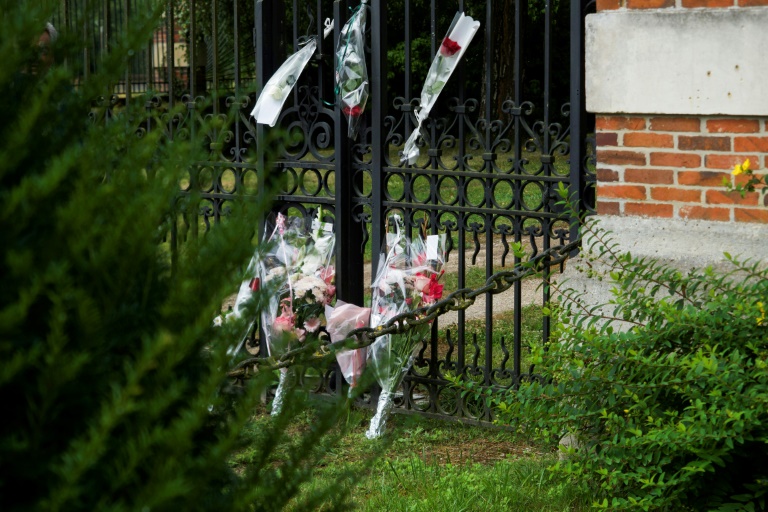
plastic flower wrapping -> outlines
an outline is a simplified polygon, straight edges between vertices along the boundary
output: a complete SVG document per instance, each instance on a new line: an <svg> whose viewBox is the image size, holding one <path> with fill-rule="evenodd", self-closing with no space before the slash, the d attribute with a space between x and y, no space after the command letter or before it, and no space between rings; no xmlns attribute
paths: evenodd
<svg viewBox="0 0 768 512"><path fill-rule="evenodd" d="M339 343L348 339L350 331L359 328L368 326L370 317L370 308L345 303L339 300L334 307L326 306L327 331L332 343ZM349 393L352 396L365 369L368 347L364 347L357 349L341 349L336 352L336 358L343 376L350 386Z"/></svg>
<svg viewBox="0 0 768 512"><path fill-rule="evenodd" d="M286 100L304 69L317 48L317 40L312 36L304 46L285 61L265 85L250 115L255 118L257 123L274 126Z"/></svg>
<svg viewBox="0 0 768 512"><path fill-rule="evenodd" d="M364 50L365 50L364 39L366 23L366 7L367 1L363 1L358 7L345 25L341 29L336 52L336 66L335 80L338 102L341 109L348 122L348 137L356 139L361 118L366 106L369 95L369 83Z"/></svg>
<svg viewBox="0 0 768 512"><path fill-rule="evenodd" d="M335 239L331 224L320 221L322 213L318 212L309 235L303 230L303 219L286 217L278 213L275 227L266 241L266 251L256 253L250 263L232 312L240 317L244 306L255 290L261 289L267 298L261 306L261 324L270 357L278 357L306 343L319 340L325 324L325 309L335 298L335 280L334 255ZM293 378L293 369L282 369L271 413L278 414L282 408L285 393Z"/></svg>
<svg viewBox="0 0 768 512"><path fill-rule="evenodd" d="M480 26L480 22L458 11L429 69L420 97L420 107L416 111L417 125L407 140L400 160L411 165L415 164L419 156L418 140L423 122L428 116L442 90L455 69Z"/></svg>
<svg viewBox="0 0 768 512"><path fill-rule="evenodd" d="M395 316L434 303L442 297L443 287L438 281L442 275L445 258L445 235L431 235L425 239L420 236L409 241L405 236L400 216L395 216L395 233L387 233L387 253L381 255L379 267L372 286L372 296L370 326L375 329ZM368 349L368 362L382 390L375 415L365 436L370 439L380 437L384 432L386 421L392 408L395 391L412 364L419 347L429 334L431 325L427 322L412 327L404 334L380 336Z"/></svg>

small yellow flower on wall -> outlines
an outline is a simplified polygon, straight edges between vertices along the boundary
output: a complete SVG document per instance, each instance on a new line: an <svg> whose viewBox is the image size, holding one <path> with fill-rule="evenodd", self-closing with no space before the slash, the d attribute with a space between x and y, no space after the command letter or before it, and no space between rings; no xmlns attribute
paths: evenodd
<svg viewBox="0 0 768 512"><path fill-rule="evenodd" d="M751 174L750 164L750 160L746 159L742 164L737 164L731 174L735 176L743 174Z"/></svg>
<svg viewBox="0 0 768 512"><path fill-rule="evenodd" d="M738 183L734 186L731 182L731 178L723 177L723 184L728 191L734 191L739 193L743 199L748 192L755 192L758 186L762 187L762 193L768 192L768 186L768 182L763 182L768 179L768 175L762 175L754 176L749 159L745 159L743 163L735 165L731 175L736 176L745 175L749 177L745 183Z"/></svg>

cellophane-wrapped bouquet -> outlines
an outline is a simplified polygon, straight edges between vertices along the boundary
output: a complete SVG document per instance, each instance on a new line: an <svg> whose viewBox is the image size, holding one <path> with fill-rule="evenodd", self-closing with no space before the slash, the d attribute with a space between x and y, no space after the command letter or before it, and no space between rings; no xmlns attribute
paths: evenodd
<svg viewBox="0 0 768 512"><path fill-rule="evenodd" d="M455 16L429 69L420 97L420 105L416 111L417 125L406 142L400 160L414 166L420 154L418 140L421 135L421 126L430 113L444 87L458 65L466 50L480 26L479 22L459 11Z"/></svg>
<svg viewBox="0 0 768 512"><path fill-rule="evenodd" d="M332 343L340 343L347 340L351 331L355 329L368 326L371 312L370 308L345 303L339 300L334 307L326 306L327 330ZM349 395L353 396L366 365L368 346L356 349L341 349L336 352L336 358L343 376L350 386Z"/></svg>
<svg viewBox="0 0 768 512"><path fill-rule="evenodd" d="M434 303L442 297L443 285L438 282L443 273L445 235L432 235L426 238L418 237L409 241L405 236L401 218L394 215L395 233L387 233L387 252L381 256L378 271L372 287L372 297L370 326L375 329L395 316ZM393 406L394 393L412 364L418 348L430 333L430 323L424 323L412 327L403 334L381 336L369 347L368 361L381 388L376 414L371 421L366 437L370 439L379 437L383 434L388 416Z"/></svg>
<svg viewBox="0 0 768 512"><path fill-rule="evenodd" d="M356 139L361 117L365 109L369 93L369 83L364 51L365 47L364 40L366 21L366 0L361 3L341 30L336 52L336 65L335 82L339 105L348 122L348 137Z"/></svg>
<svg viewBox="0 0 768 512"><path fill-rule="evenodd" d="M334 252L335 240L331 224L321 222L319 212L310 234L304 233L302 220L298 218L288 218L278 213L275 227L266 241L268 249L264 252L257 252L250 264L236 301L234 312L239 315L243 303L248 300L253 290L262 289L262 294L268 296L261 308L261 324L270 356L278 357L304 344L318 340L325 322L325 306L331 304L335 297L335 285ZM272 409L273 416L282 410L285 394L294 377L292 368L283 368L281 374Z"/></svg>
<svg viewBox="0 0 768 512"><path fill-rule="evenodd" d="M317 41L316 37L311 37L303 47L289 57L274 74L265 85L251 113L258 123L275 126L283 106L317 47Z"/></svg>

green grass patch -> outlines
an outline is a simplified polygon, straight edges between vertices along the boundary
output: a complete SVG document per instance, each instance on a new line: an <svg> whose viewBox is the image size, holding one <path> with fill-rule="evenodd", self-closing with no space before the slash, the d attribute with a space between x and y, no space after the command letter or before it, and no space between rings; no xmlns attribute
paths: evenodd
<svg viewBox="0 0 768 512"><path fill-rule="evenodd" d="M323 464L316 468L311 482L304 492L310 493L352 470L360 479L352 488L352 498L360 511L483 511L493 510L516 511L580 511L588 509L589 497L563 479L551 479L546 468L555 462L557 455L552 449L534 445L513 432L401 415L394 415L388 423L388 433L382 440L369 441L363 436L373 411L351 410L341 428L343 433L336 444L328 447ZM241 434L245 446L229 461L237 471L246 471L250 463L258 459L249 442L255 440L271 419L261 411ZM313 411L307 409L287 428L286 435L298 438L299 434L311 428L314 417ZM281 453L276 453L275 464L281 463Z"/></svg>

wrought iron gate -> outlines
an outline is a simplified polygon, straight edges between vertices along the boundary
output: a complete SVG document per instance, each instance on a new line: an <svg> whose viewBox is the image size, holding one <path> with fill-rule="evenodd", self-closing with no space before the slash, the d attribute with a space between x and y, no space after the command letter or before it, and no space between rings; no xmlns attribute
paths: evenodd
<svg viewBox="0 0 768 512"><path fill-rule="evenodd" d="M277 40L275 19L288 19L283 55L295 51L303 35L321 34L325 16L338 20L334 41L320 41L315 65L298 84L292 103L281 115L279 125L298 132L297 145L284 148L276 165L289 180L279 200L281 210L304 214L308 205L322 204L334 214L338 236L339 298L361 304L369 277L364 268L376 268L386 217L395 211L401 213L413 234L425 223L431 231L449 234L449 273L453 288L479 285L499 268L520 263L510 252L510 242L524 242L531 255L576 236L575 226L557 203L556 186L563 182L575 196L577 211L590 204L591 188L582 93L583 67L582 40L583 6L577 1L565 27L567 37L555 37L553 1L541 2L535 16L523 12L524 2L436 2L386 2L373 0L369 19L372 98L359 141L347 139L345 122L333 105L333 54L339 26L348 18L352 2L322 2L294 2L278 12L267 10L266 3L257 2L257 55L264 55L270 42ZM421 413L486 420L491 416L483 404L464 400L445 384L446 372L464 375L490 386L513 386L534 371L525 358L530 343L541 343L549 337L549 319L541 316L537 305L550 299L548 289L530 283L516 283L512 295L501 304L488 293L480 310L436 322L403 386L400 407ZM427 140L416 166L401 165L398 152L415 125L414 111L425 73L415 54L420 53L428 66L448 25L440 25L458 9L465 10L483 24L471 51L426 124ZM494 84L494 17L514 16L513 76L512 94L495 105L490 99ZM565 96L554 94L552 75L555 40L566 43L567 58L556 59L559 66L571 66L566 75L571 83ZM526 71L523 23L538 22L543 55ZM424 34L414 32L415 19L429 19L428 52L424 55ZM271 68L256 59L260 84L270 76L280 58L273 58ZM535 71L541 71L537 88L523 81ZM537 333L523 332L536 316ZM335 373L326 374L323 386L332 387ZM511 326L510 332L499 332L498 325ZM533 306L526 306L533 288ZM401 61L393 52L402 51Z"/></svg>
<svg viewBox="0 0 768 512"><path fill-rule="evenodd" d="M155 117L159 122L145 129L163 129L171 139L178 130L195 130L202 119L234 111L235 121L225 134L210 133L210 158L191 174L188 187L200 193L203 230L226 215L231 202L263 194L269 130L248 117L262 86L280 64L308 35L322 35L326 17L336 20L333 38L318 38L318 50L286 104L276 128L288 132L291 141L276 148L270 179L280 175L282 191L276 198L276 210L306 217L321 205L337 232L337 294L344 301L362 304L381 249L386 216L399 211L412 233L426 223L431 233L446 232L450 241L446 289L477 286L498 269L520 262L510 251L511 242L522 242L531 255L575 237L578 227L557 203L555 188L562 183L570 189L576 211L589 211L595 199L588 141L590 120L583 109L583 19L595 0L506 0L502 1L370 0L368 21L371 95L358 140L348 140L344 118L333 104L333 55L340 28L358 3L340 0L176 0L169 3L164 26L144 51L134 57L133 67L103 108L107 118L115 104L144 100L147 109L166 112L182 101L187 113ZM403 386L399 407L424 414L488 421L490 413L482 404L465 401L446 385L446 372L463 375L489 386L514 386L535 371L526 358L531 344L547 341L551 327L537 305L550 299L546 283L553 277L546 273L541 281L516 283L509 297L485 296L484 305L436 322ZM415 125L414 114L426 70L456 10L463 10L481 22L481 28L424 127L427 135L420 160L413 166L400 164L398 152ZM89 46L83 57L98 62L98 52L106 50L108 34L126 24L134 0L102 0L104 16L83 30ZM333 368L314 378L318 391L339 391L343 379ZM187 228L194 234L199 223L191 222ZM69 25L65 8L60 22ZM76 0L63 2L71 9ZM175 230L174 244L182 239Z"/></svg>

